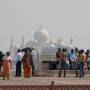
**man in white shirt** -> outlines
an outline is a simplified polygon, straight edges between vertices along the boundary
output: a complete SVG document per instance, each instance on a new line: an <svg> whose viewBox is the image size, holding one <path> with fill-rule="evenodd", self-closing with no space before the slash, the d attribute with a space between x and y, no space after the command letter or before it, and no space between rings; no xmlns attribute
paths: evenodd
<svg viewBox="0 0 90 90"><path fill-rule="evenodd" d="M20 77L21 75L21 61L23 56L22 55L21 51L18 49L16 59L16 77Z"/></svg>

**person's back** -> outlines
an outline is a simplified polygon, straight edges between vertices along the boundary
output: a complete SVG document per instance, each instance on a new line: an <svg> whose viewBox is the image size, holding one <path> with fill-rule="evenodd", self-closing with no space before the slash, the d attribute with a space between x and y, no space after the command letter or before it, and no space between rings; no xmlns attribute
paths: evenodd
<svg viewBox="0 0 90 90"><path fill-rule="evenodd" d="M67 53L65 52L61 52L60 58L61 60L61 62L66 62L67 58Z"/></svg>
<svg viewBox="0 0 90 90"><path fill-rule="evenodd" d="M9 81L10 74L12 67L12 59L9 52L8 53L7 51L6 56L3 57L3 78L4 80L6 76Z"/></svg>
<svg viewBox="0 0 90 90"><path fill-rule="evenodd" d="M60 65L59 77L61 77L62 71L63 69L64 71L64 77L66 77L66 67L67 55L66 49L63 49L61 52L60 62L61 60Z"/></svg>

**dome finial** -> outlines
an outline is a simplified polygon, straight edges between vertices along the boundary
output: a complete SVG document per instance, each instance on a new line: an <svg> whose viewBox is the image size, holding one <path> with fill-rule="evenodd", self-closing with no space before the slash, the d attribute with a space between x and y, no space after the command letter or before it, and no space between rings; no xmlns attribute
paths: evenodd
<svg viewBox="0 0 90 90"><path fill-rule="evenodd" d="M42 23L39 29L39 30L43 30L43 25Z"/></svg>
<svg viewBox="0 0 90 90"><path fill-rule="evenodd" d="M43 27L43 24L41 24L41 27Z"/></svg>

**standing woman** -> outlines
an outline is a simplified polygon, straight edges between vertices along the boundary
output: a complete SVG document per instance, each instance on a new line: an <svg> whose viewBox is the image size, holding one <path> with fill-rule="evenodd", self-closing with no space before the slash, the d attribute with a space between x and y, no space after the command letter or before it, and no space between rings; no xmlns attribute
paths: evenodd
<svg viewBox="0 0 90 90"><path fill-rule="evenodd" d="M8 81L10 77L10 73L12 66L12 60L10 56L10 53L8 52L7 51L6 56L3 57L3 70L2 77L3 75L3 79L4 81L6 76Z"/></svg>
<svg viewBox="0 0 90 90"><path fill-rule="evenodd" d="M30 55L29 50L26 50L22 60L23 63L24 75L25 78L29 78L31 74L31 70L30 59Z"/></svg>

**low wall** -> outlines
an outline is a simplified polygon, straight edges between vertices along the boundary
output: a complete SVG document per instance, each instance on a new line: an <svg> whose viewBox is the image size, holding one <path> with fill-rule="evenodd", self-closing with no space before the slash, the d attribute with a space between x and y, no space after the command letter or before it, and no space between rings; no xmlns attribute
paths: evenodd
<svg viewBox="0 0 90 90"><path fill-rule="evenodd" d="M0 90L90 90L90 85L55 85L53 81L52 81L50 85L2 85L4 86L0 85Z"/></svg>

